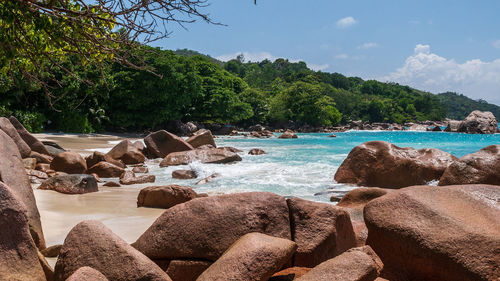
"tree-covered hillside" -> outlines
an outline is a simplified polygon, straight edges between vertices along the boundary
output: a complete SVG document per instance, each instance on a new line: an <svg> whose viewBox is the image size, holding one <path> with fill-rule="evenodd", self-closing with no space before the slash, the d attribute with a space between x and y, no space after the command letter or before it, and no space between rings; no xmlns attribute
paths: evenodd
<svg viewBox="0 0 500 281"><path fill-rule="evenodd" d="M278 59L273 62L266 60L257 63L245 62L242 57L224 63L190 50L169 51L145 46L135 50L135 57L140 58L150 67L149 71L130 68L114 62L104 62L100 69L87 65L78 64L79 59L74 56L55 63L47 61L51 74L44 84L51 86L48 91L36 83L25 79L20 75L0 74L0 115L15 115L30 129L34 131L45 129L72 132L117 131L135 131L152 130L165 127L169 121L177 120L207 123L228 123L244 126L260 123L279 127L288 125L333 126L353 120L362 120L376 122L404 122L420 120L440 120L446 117L446 107L438 96L401 85L345 76L337 73L316 72L308 68L304 62L290 62L284 59Z"/></svg>
<svg viewBox="0 0 500 281"><path fill-rule="evenodd" d="M474 100L467 97L461 94L450 92L446 92L437 95L441 102L446 108L448 113L447 117L453 119L461 120L465 118L470 112L474 110L489 111L495 115L496 119L500 121L500 107L494 104L490 104L483 100Z"/></svg>

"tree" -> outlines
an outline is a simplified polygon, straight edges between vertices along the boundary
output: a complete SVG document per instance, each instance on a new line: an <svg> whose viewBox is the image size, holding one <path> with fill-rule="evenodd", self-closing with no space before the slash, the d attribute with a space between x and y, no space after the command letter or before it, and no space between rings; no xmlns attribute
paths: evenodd
<svg viewBox="0 0 500 281"><path fill-rule="evenodd" d="M21 72L24 77L38 82L48 91L51 86L58 86L58 80L46 70L55 65L71 75L73 69L65 67L64 63L67 57L76 54L80 64L102 65L107 60L131 67L154 71L136 57L132 61L133 50L139 47L139 43L146 44L168 36L170 32L165 27L171 23L183 25L199 19L215 24L207 15L200 11L207 6L206 0L99 0L11 0L0 2L0 73L14 75ZM88 83L93 83L85 77L74 76L75 79L80 79ZM50 79L57 83L51 85L46 81Z"/></svg>

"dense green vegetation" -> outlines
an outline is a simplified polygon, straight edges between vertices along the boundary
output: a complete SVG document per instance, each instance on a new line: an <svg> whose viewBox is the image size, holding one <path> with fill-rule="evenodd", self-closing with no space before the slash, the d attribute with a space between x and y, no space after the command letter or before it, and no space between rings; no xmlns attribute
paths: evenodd
<svg viewBox="0 0 500 281"><path fill-rule="evenodd" d="M164 127L170 120L195 121L206 123L228 123L245 126L259 123L282 127L292 122L297 125L332 126L354 120L366 120L374 122L405 122L419 120L439 120L445 118L447 110L455 115L455 108L447 105L448 101L443 99L444 95L438 96L397 84L363 80L357 77L346 77L337 73L314 72L302 62L293 63L281 58L273 62L266 60L258 63L244 62L242 57L224 63L190 50L166 51L143 46L135 55L153 68L153 72L129 68L117 63L109 63L98 69L89 65L81 66L77 57L71 57L55 66L51 62L49 78L45 83L54 87L47 93L38 83L29 82L21 76L0 74L0 116L14 114L32 131L46 129L70 132L119 131L131 131L152 130ZM476 104L466 104L464 110L469 112L475 108ZM70 76L63 68L71 70Z"/></svg>
<svg viewBox="0 0 500 281"><path fill-rule="evenodd" d="M495 115L496 119L500 121L500 106L490 104L483 100L474 100L467 97L461 94L450 92L445 92L437 95L441 102L446 108L448 112L448 118L459 120L464 119L471 111L471 109L485 111L490 111Z"/></svg>

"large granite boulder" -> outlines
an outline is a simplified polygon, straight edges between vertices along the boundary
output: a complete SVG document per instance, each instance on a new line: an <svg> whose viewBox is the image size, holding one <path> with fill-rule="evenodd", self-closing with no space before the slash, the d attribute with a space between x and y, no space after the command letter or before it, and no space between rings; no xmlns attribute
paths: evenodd
<svg viewBox="0 0 500 281"><path fill-rule="evenodd" d="M0 131L0 180L11 188L13 193L23 202L27 209L28 221L31 234L35 243L39 249L45 249L45 242L41 225L40 217L31 185L19 152L16 145L10 137L1 130Z"/></svg>
<svg viewBox="0 0 500 281"><path fill-rule="evenodd" d="M13 141L16 145L19 151L22 158L26 158L30 156L31 150L31 149L21 137L14 126L11 123L8 119L4 117L0 117L0 129L4 131Z"/></svg>
<svg viewBox="0 0 500 281"><path fill-rule="evenodd" d="M44 190L53 190L61 193L68 194L81 194L93 192L98 192L98 187L96 179L92 175L82 174L71 174L67 175L54 176L48 179L43 182L38 188Z"/></svg>
<svg viewBox="0 0 500 281"><path fill-rule="evenodd" d="M370 141L354 147L338 169L335 175L335 180L340 183L355 184L361 186L374 186L388 188L399 188L413 185L426 184L431 181L439 179L447 167L458 158L450 154L437 149L428 149L430 148L416 150L410 147L402 148L383 141Z"/></svg>
<svg viewBox="0 0 500 281"><path fill-rule="evenodd" d="M26 206L17 197L11 188L0 181L0 262L0 280L6 280L21 281L28 280L45 281L46 277L38 258L37 248L31 236L28 223L27 210Z"/></svg>
<svg viewBox="0 0 500 281"><path fill-rule="evenodd" d="M164 158L160 163L160 167L163 167L179 165L186 165L192 162L198 161L202 163L208 163L212 164L227 163L238 161L240 161L243 159L236 153L232 152L227 149L221 148L213 148L209 149L199 149L187 151L177 152L171 153Z"/></svg>
<svg viewBox="0 0 500 281"><path fill-rule="evenodd" d="M391 192L368 203L364 210L365 221L369 231L367 242L376 252L384 263L384 277L391 280L494 280L500 276L500 187L489 185L460 185L456 186L414 186Z"/></svg>
<svg viewBox="0 0 500 281"><path fill-rule="evenodd" d="M258 232L281 238L291 239L289 212L285 198L275 194L264 192L250 192L198 198L170 208L163 213L138 239L133 245L137 249L152 259L198 259L215 261L238 239L245 234L253 232Z"/></svg>
<svg viewBox="0 0 500 281"><path fill-rule="evenodd" d="M35 137L29 133L19 121L13 116L12 116L8 118L11 123L16 129L19 135L30 148L33 151L46 155L50 155L49 153L41 141L40 141Z"/></svg>
<svg viewBox="0 0 500 281"><path fill-rule="evenodd" d="M192 170L176 170L172 172L172 178L177 179L192 179L197 178L197 174L196 171Z"/></svg>
<svg viewBox="0 0 500 281"><path fill-rule="evenodd" d="M200 129L192 134L186 141L195 148L197 148L204 145L211 145L216 148L216 145L212 134L210 130L204 129Z"/></svg>
<svg viewBox="0 0 500 281"><path fill-rule="evenodd" d="M73 152L64 152L59 154L52 160L51 165L51 169L57 171L64 172L70 174L81 174L86 173L87 169L87 165L85 160L79 153Z"/></svg>
<svg viewBox="0 0 500 281"><path fill-rule="evenodd" d="M336 256L340 254L348 249L356 246L356 241L349 215L346 211L330 204L310 201L293 197L287 200L290 212L290 217L293 236L298 248L294 258L294 265L302 267L314 267L320 263Z"/></svg>
<svg viewBox="0 0 500 281"><path fill-rule="evenodd" d="M127 280L169 281L171 280L165 272L154 263L115 234L101 223L97 221L83 221L75 226L69 233L65 240L55 267L55 281L61 281L65 280L81 267L88 266L93 268L99 271L111 281L116 280L126 281Z"/></svg>
<svg viewBox="0 0 500 281"><path fill-rule="evenodd" d="M190 150L194 149L193 146L188 143L181 138L175 135L164 130L161 130L150 134L144 138L144 142L147 150L150 157L159 158L164 158L169 154L175 152Z"/></svg>
<svg viewBox="0 0 500 281"><path fill-rule="evenodd" d="M107 178L116 177L120 177L125 171L125 169L108 162L98 162L98 163L89 168L87 172L91 174L94 173L100 177Z"/></svg>
<svg viewBox="0 0 500 281"><path fill-rule="evenodd" d="M296 243L287 239L279 238L259 233L248 233L239 239L214 263L198 277L197 281L239 280L240 281L267 280L277 271L283 267L291 258L297 247Z"/></svg>
<svg viewBox="0 0 500 281"><path fill-rule="evenodd" d="M444 172L439 182L439 185L474 184L485 184L500 185L500 145L491 145L474 153L466 155L452 163Z"/></svg>
<svg viewBox="0 0 500 281"><path fill-rule="evenodd" d="M137 200L137 207L143 207L162 208L167 209L179 204L189 201L198 197L197 193L193 189L189 187L182 186L176 185L170 185L168 186L153 186L142 189L139 193Z"/></svg>
<svg viewBox="0 0 500 281"><path fill-rule="evenodd" d="M146 159L142 152L139 149L137 145L133 143L129 140L123 140L111 149L106 155L116 160L121 160L125 164L129 165L134 164L144 163L145 159Z"/></svg>
<svg viewBox="0 0 500 281"><path fill-rule="evenodd" d="M317 266L301 277L295 280L300 281L372 281L377 279L383 269L384 265L374 251L368 246L350 249L346 252L334 258L324 262Z"/></svg>
<svg viewBox="0 0 500 281"><path fill-rule="evenodd" d="M90 267L86 266L82 267L81 267L72 274L66 281L108 281L108 280L103 274L96 270Z"/></svg>
<svg viewBox="0 0 500 281"><path fill-rule="evenodd" d="M488 111L484 112L476 110L472 112L461 122L459 127L457 131L459 132L463 132L471 134L491 134L498 133L498 125L497 121L495 117L492 113Z"/></svg>

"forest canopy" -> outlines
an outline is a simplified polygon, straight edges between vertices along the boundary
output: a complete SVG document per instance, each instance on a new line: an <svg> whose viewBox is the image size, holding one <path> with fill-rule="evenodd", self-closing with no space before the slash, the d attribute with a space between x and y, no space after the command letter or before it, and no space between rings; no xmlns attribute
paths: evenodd
<svg viewBox="0 0 500 281"><path fill-rule="evenodd" d="M0 73L0 115L14 114L32 131L45 129L72 132L121 131L140 131L164 128L169 121L175 120L248 126L258 123L280 127L289 124L316 126L334 126L355 120L401 123L420 120L440 120L456 112L442 97L393 83L384 83L372 80L365 81L357 77L347 77L341 74L312 71L304 62L291 62L285 59L278 59L273 62L266 60L259 62L245 62L243 58L222 62L196 52L187 50L171 51L142 46L134 51L136 56L155 69L157 74L129 67L110 61L101 69L78 63L77 54L60 60L59 64L52 65L47 70L59 80L60 86L52 90L57 98L49 101L39 83L26 79L21 75L10 76ZM75 77L88 77L96 82L89 84ZM469 112L475 108L473 104L466 104L464 110ZM62 67L71 68L73 73L68 74Z"/></svg>

